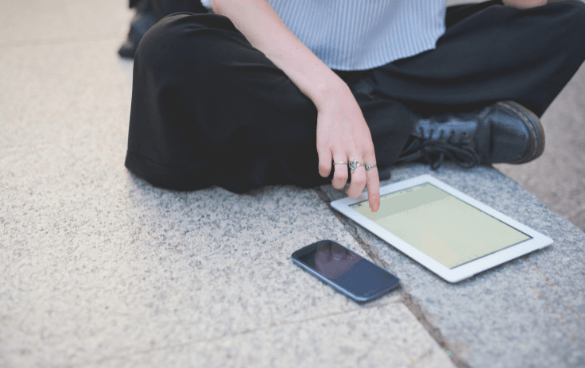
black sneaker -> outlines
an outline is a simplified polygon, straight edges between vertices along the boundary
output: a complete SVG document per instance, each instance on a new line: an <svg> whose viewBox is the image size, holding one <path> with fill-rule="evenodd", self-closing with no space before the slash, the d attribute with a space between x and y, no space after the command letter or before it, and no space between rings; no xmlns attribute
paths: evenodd
<svg viewBox="0 0 585 368"><path fill-rule="evenodd" d="M411 136L411 140L397 162L397 164L415 161L423 161L430 164L433 170L438 169L446 158L462 167L468 168L481 164L505 163L522 164L538 158L543 153L545 141L543 126L536 115L518 103L511 101L504 101L470 112L454 114L443 114L420 120L416 123Z"/></svg>
<svg viewBox="0 0 585 368"><path fill-rule="evenodd" d="M130 28L126 41L121 46L118 51L118 52L121 57L133 59L140 40L149 29L156 24L157 21L149 0L139 0L136 5L136 13L131 21Z"/></svg>

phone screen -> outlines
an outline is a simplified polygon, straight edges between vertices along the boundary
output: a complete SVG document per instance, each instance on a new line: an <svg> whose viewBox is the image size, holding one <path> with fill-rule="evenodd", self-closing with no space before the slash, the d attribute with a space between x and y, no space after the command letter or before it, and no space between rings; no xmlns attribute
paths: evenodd
<svg viewBox="0 0 585 368"><path fill-rule="evenodd" d="M358 301L366 301L377 297L396 287L399 283L399 279L394 275L352 251L333 241L323 240L305 247L293 253L292 257L295 262L305 269L350 297Z"/></svg>

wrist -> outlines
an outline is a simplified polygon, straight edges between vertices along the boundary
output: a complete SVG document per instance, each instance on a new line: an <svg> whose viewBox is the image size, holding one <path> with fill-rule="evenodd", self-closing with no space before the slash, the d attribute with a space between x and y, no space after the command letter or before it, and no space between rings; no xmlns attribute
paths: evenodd
<svg viewBox="0 0 585 368"><path fill-rule="evenodd" d="M324 109L337 104L349 95L353 96L350 89L344 81L335 74L335 78L330 79L317 82L314 91L309 98L313 101L318 111L322 111Z"/></svg>

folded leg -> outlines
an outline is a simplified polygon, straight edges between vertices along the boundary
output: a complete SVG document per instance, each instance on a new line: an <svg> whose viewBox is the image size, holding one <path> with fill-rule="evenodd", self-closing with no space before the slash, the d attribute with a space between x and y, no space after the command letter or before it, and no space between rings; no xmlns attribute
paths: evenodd
<svg viewBox="0 0 585 368"><path fill-rule="evenodd" d="M308 187L326 183L331 179L319 177L316 144L317 111L313 103L296 87L292 81L261 52L253 47L226 17L210 14L195 14L183 13L164 18L144 36L136 53L128 149L126 165L131 171L156 186L180 190L194 190L216 184L234 192L242 192L258 186L277 184L292 184ZM411 124L410 111L400 104L355 91L356 97L373 134L378 166L387 168L396 160L409 135Z"/></svg>
<svg viewBox="0 0 585 368"><path fill-rule="evenodd" d="M522 10L503 6L500 1L490 1L482 3L448 8L446 20L447 31L438 41L436 48L412 57L396 61L374 70L374 77L376 81L376 95L400 101L425 116L436 113L470 110L504 100L516 100L540 117L585 60L585 3L578 1L553 2L545 6Z"/></svg>

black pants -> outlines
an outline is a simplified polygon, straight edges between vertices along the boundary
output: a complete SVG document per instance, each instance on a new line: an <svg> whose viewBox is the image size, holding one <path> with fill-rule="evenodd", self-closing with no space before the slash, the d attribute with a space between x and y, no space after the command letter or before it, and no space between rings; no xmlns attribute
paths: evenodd
<svg viewBox="0 0 585 368"><path fill-rule="evenodd" d="M149 8L152 9L154 15L157 21L170 14L180 12L203 13L208 13L208 10L202 5L200 0L129 0L129 7L132 8L136 7L141 2L148 2Z"/></svg>
<svg viewBox="0 0 585 368"><path fill-rule="evenodd" d="M128 150L125 167L155 186L178 190L194 190L216 185L238 193L263 185L290 184L309 187L325 183L331 179L319 177L316 144L316 107L280 69L249 43L227 18L219 15L180 13L164 18L143 37L136 54ZM446 20L447 31L438 41L436 49L364 72L337 72L347 82L360 106L371 131L379 167L389 167L394 164L408 139L413 125L420 115L470 110L502 100L514 100L541 115L585 60L585 4L578 1L560 2L526 10L505 7L495 0L479 4L449 7Z"/></svg>

